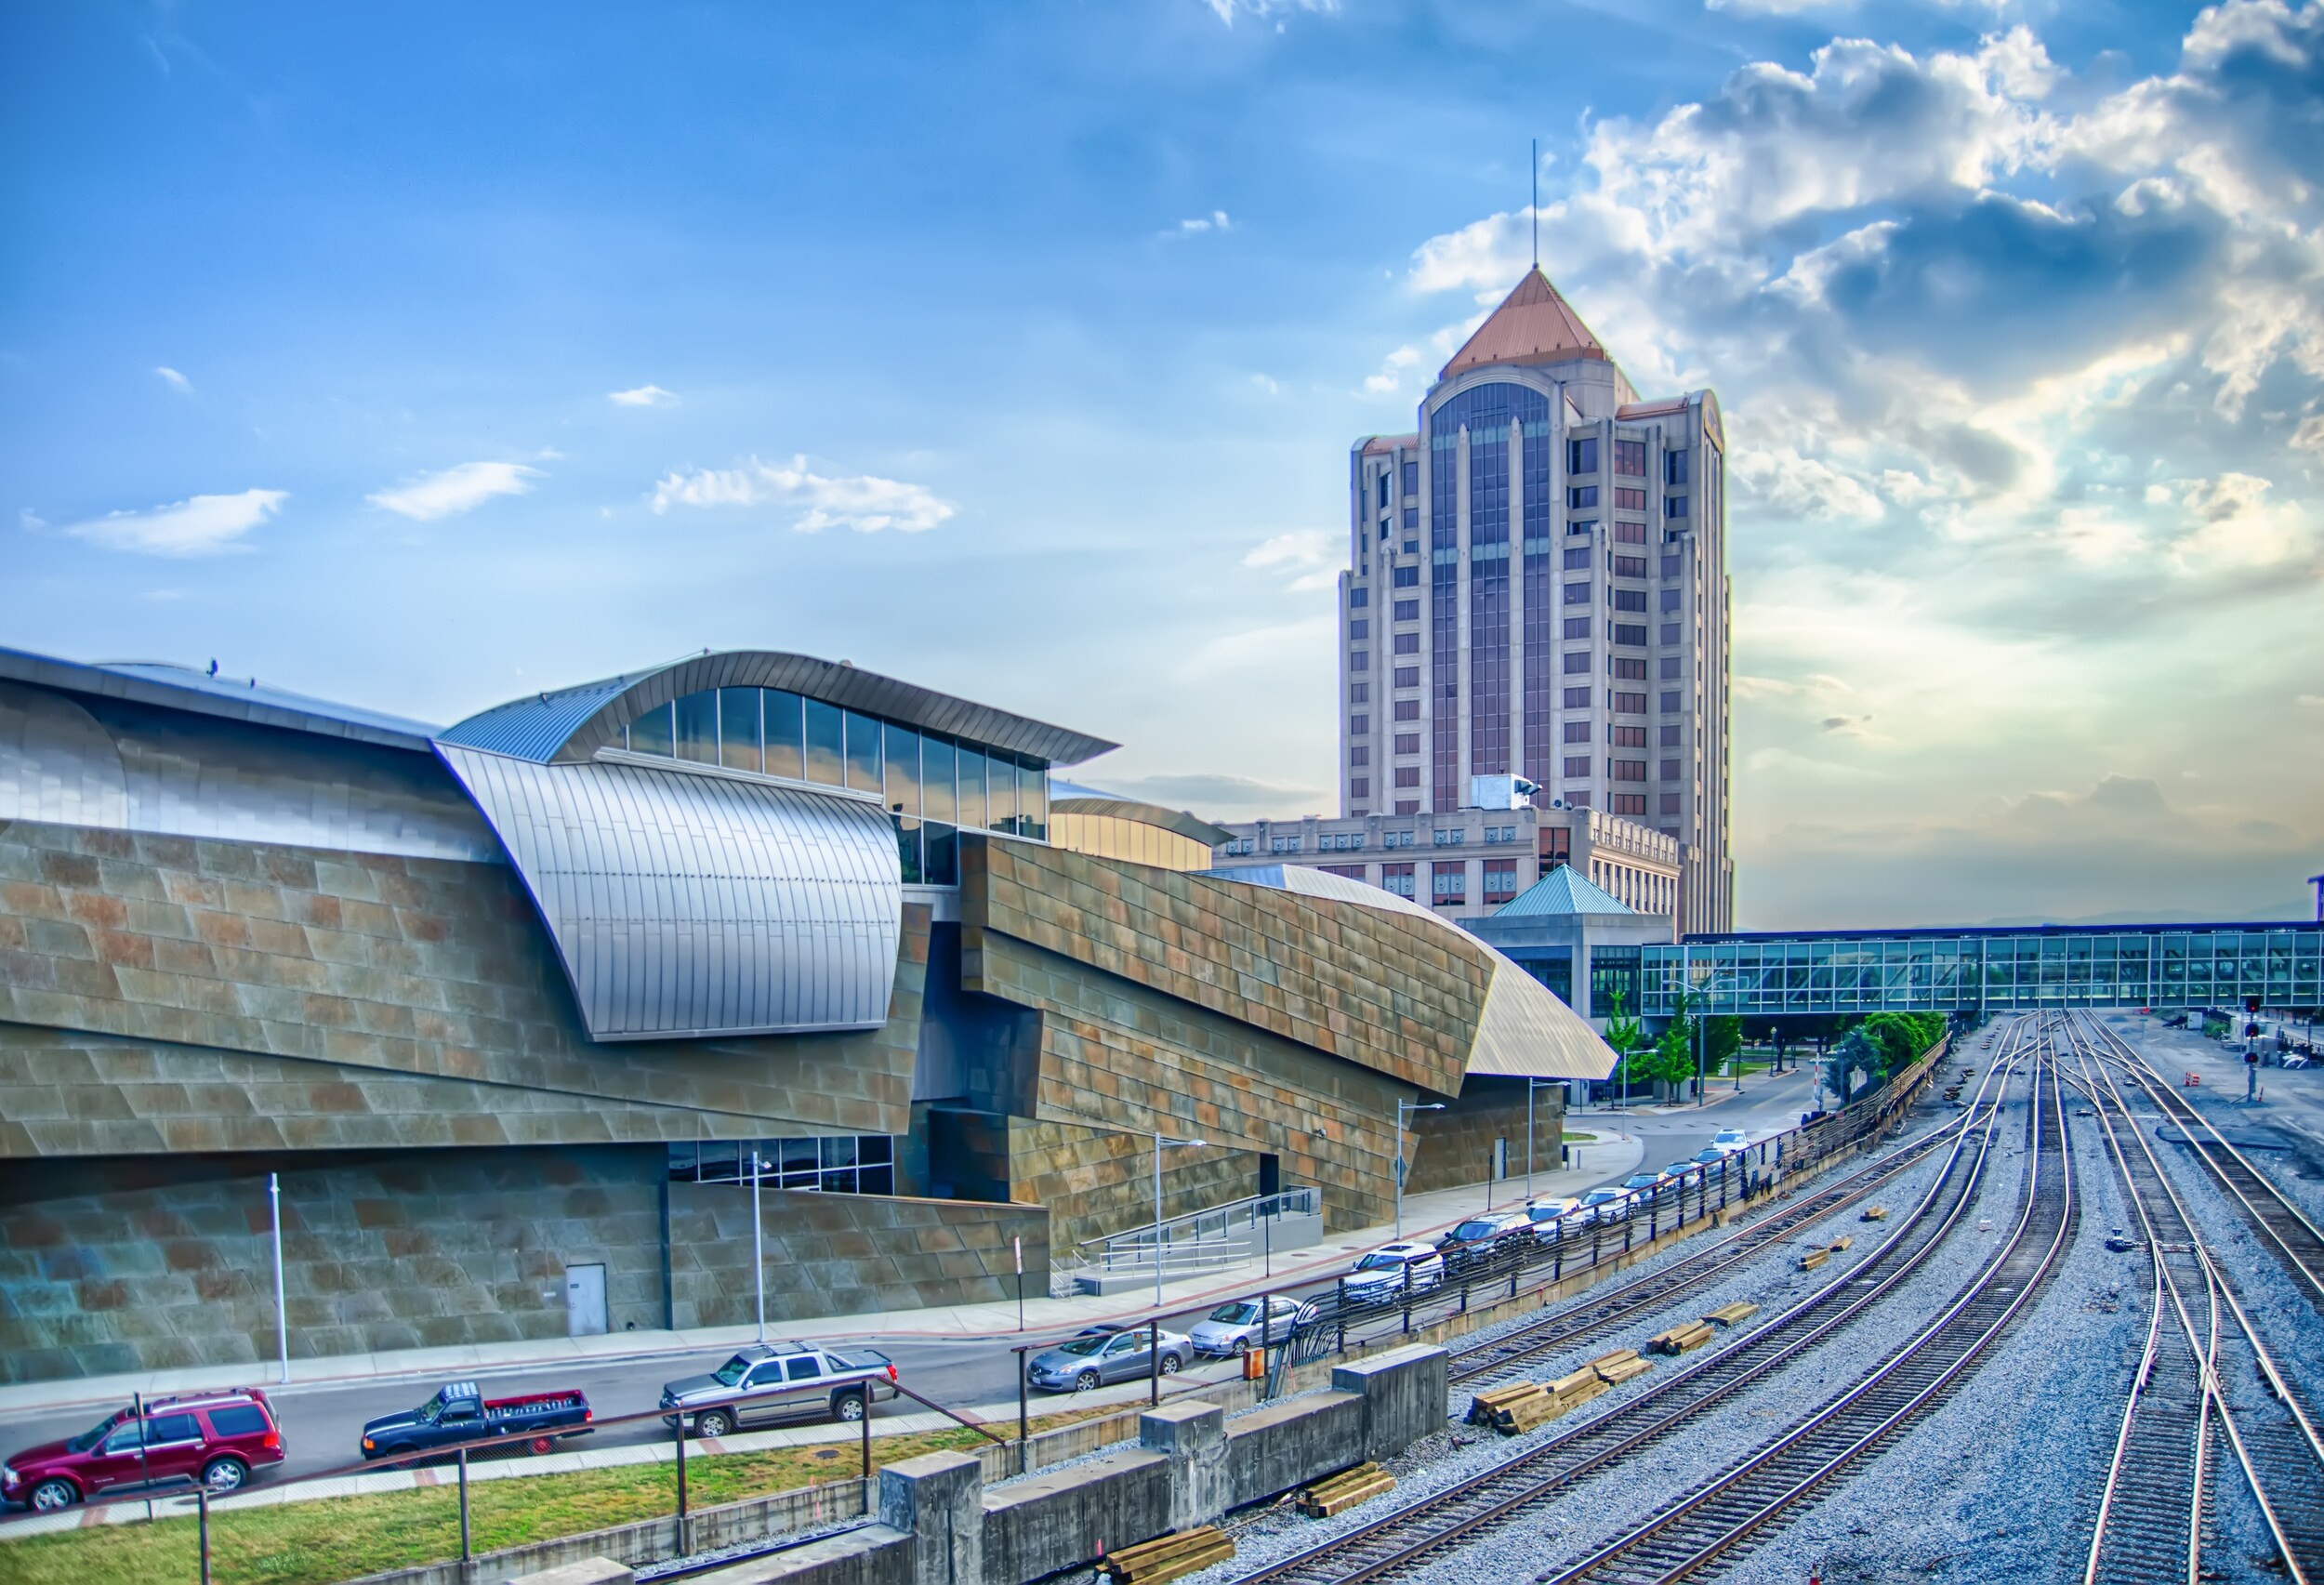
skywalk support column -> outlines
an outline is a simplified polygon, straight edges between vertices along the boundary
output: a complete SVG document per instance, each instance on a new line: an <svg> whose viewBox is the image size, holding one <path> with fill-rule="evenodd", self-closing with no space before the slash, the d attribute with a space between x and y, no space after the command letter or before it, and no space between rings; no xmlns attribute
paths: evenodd
<svg viewBox="0 0 2324 1585"><path fill-rule="evenodd" d="M1234 1502L1222 1409L1216 1405L1185 1403L1152 1409L1140 1417L1140 1444L1146 1451L1163 1454L1169 1461L1170 1528L1180 1531L1218 1521Z"/></svg>
<svg viewBox="0 0 2324 1585"><path fill-rule="evenodd" d="M878 1511L879 1524L915 1538L913 1562L907 1577L913 1585L983 1585L983 1494L980 1460L968 1455L948 1451L921 1455L880 1469Z"/></svg>

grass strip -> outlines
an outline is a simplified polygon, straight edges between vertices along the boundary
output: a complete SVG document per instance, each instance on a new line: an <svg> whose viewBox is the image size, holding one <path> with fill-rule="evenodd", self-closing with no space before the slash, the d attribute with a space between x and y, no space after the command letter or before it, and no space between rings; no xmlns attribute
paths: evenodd
<svg viewBox="0 0 2324 1585"><path fill-rule="evenodd" d="M213 1577L218 1585L325 1585L385 1570L438 1562L458 1556L458 1489L453 1485L213 1512L211 1527ZM658 1463L470 1483L471 1549L476 1554L672 1514L675 1510L675 1466ZM108 1526L0 1542L0 1583L72 1581L72 1585L142 1585L199 1579L197 1525L191 1516L140 1524ZM693 1511L859 1474L859 1447L849 1443L687 1458L689 1507ZM970 1450L983 1439L962 1428L876 1438L873 1467L933 1451ZM1031 1422L1037 1432L1117 1409L1092 1409L1039 1417Z"/></svg>

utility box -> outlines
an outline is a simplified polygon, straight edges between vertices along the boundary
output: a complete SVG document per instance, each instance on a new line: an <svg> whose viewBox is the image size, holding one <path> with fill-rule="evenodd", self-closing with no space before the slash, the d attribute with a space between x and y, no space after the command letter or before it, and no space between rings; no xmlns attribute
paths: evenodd
<svg viewBox="0 0 2324 1585"><path fill-rule="evenodd" d="M1539 786L1525 778L1512 774L1472 775L1470 806L1487 811L1503 811L1529 807L1531 799L1540 791Z"/></svg>

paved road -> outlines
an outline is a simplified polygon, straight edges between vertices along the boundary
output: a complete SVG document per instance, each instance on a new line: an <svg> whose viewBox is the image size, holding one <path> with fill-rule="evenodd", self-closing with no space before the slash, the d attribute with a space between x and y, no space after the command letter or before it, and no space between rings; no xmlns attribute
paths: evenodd
<svg viewBox="0 0 2324 1585"><path fill-rule="evenodd" d="M357 1458L361 1426L371 1418L412 1407L429 1397L440 1381L432 1377L269 1389L282 1420L289 1456L273 1480L344 1466ZM1702 1148L1719 1128L1744 1125L1760 1136L1794 1124L1808 1103L1807 1076L1789 1074L1750 1080L1740 1097L1713 1087L1712 1103L1700 1108L1576 1115L1571 1126L1578 1131L1616 1128L1644 1139L1648 1166L1682 1160ZM600 1418L651 1410L665 1381L713 1368L729 1354L723 1348L577 1367L527 1367L476 1375L491 1395L575 1387L585 1390ZM904 1382L939 1402L956 1406L1000 1405L1014 1399L1016 1378L1012 1341L899 1341L878 1345L896 1362ZM38 1411L0 1416L0 1452L77 1433L104 1417L86 1407L64 1412ZM603 1429L589 1440L596 1446L644 1441L665 1434L655 1420ZM876 1335L878 1318L833 1321L833 1339ZM1275 1291L1304 1295L1329 1289L1329 1278L1278 1287ZM1165 1326L1183 1331L1215 1302L1166 1318ZM918 1412L919 1405L903 1400L879 1407L881 1414ZM1197 1371L1202 1376L1231 1376L1236 1366L1227 1361ZM1518 1198L1514 1185L1496 1185L1495 1204ZM1026 1341L1045 1343L1065 1334L1054 1331L1028 1335ZM1347 1240L1342 1247L1351 1259L1365 1246ZM252 1384L265 1386L266 1370L255 1369Z"/></svg>

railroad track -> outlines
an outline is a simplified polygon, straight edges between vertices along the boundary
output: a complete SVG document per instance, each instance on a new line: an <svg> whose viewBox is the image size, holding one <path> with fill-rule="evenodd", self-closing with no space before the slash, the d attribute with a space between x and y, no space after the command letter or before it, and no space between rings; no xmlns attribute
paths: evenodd
<svg viewBox="0 0 2324 1585"><path fill-rule="evenodd" d="M1644 1277L1585 1294L1580 1301L1517 1331L1451 1352L1447 1380L1455 1386L1484 1380L1604 1335L1634 1320L1658 1313L1685 1293L1707 1286L1759 1258L1797 1231L1869 1196L1914 1168L1970 1121L1967 1112L1855 1172L1768 1217L1761 1218L1703 1249Z"/></svg>
<svg viewBox="0 0 2324 1585"><path fill-rule="evenodd" d="M2113 1063L2125 1069L2151 1103L2182 1130L2191 1148L2309 1301L2324 1311L2324 1233L2211 1123L2208 1117L2157 1072L2146 1056L2094 1020L2087 1020L2087 1030Z"/></svg>
<svg viewBox="0 0 2324 1585"><path fill-rule="evenodd" d="M1801 1503L1860 1460L1875 1455L1948 1399L2000 1335L2035 1299L2073 1237L2079 1211L2049 1034L2039 1032L2028 1129L2034 1144L2027 1194L2000 1252L1934 1320L1874 1369L1758 1453L1554 1577L1559 1585L1584 1581L1659 1582L1681 1580L1745 1552Z"/></svg>
<svg viewBox="0 0 2324 1585"><path fill-rule="evenodd" d="M2076 1021L2068 1031L2112 1156L2122 1177L2151 1257L2152 1322L2137 1380L2126 1404L2082 1574L2086 1585L2146 1585L2171 1578L2195 1585L2220 1558L2207 1524L2219 1470L2232 1462L2274 1539L2282 1573L2291 1581L2324 1585L2324 1441L2319 1441L2314 1413L2288 1380L2114 1080L2108 1046ZM2256 1378L2270 1401L2236 1407L2228 1382ZM2123 1070L2136 1083L2140 1070Z"/></svg>
<svg viewBox="0 0 2324 1585"><path fill-rule="evenodd" d="M1710 1356L1666 1379L1590 1421L1453 1486L1239 1578L1242 1585L1346 1585L1387 1579L1437 1561L1445 1554L1667 1437L1845 1329L1917 1271L1968 1212L1990 1153L2008 1084L2029 1048L2014 1037L2000 1060L1989 1063L1937 1180L1887 1237L1857 1262L1847 1281L1834 1281Z"/></svg>

